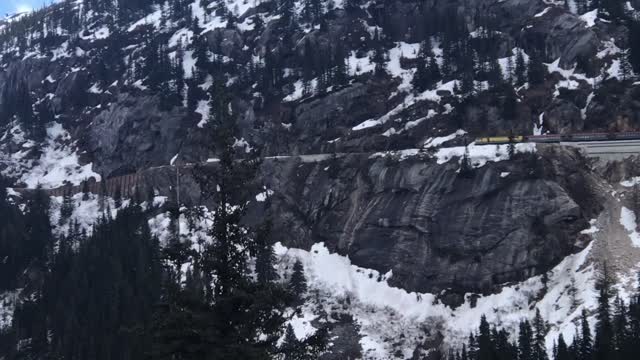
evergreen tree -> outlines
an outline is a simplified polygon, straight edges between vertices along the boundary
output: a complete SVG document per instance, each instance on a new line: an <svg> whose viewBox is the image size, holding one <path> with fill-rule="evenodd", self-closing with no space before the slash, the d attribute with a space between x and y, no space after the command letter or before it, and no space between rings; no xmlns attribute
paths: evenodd
<svg viewBox="0 0 640 360"><path fill-rule="evenodd" d="M15 288L17 280L18 274L22 273L26 266L30 263L33 256L34 250L26 240L25 217L16 205L8 201L8 196L6 188L9 184L0 172L0 253L3 254L3 259L0 263L0 292Z"/></svg>
<svg viewBox="0 0 640 360"><path fill-rule="evenodd" d="M417 63L416 72L412 81L413 86L418 92L422 92L428 89L433 84L439 80L440 75L438 65L432 52L430 41L422 41L416 61Z"/></svg>
<svg viewBox="0 0 640 360"><path fill-rule="evenodd" d="M524 85L527 81L527 76L526 72L527 70L527 66L525 62L523 51L519 48L516 52L516 57L514 73L515 81L516 86L520 86Z"/></svg>
<svg viewBox="0 0 640 360"><path fill-rule="evenodd" d="M536 309L536 312L533 323L533 339L534 341L532 345L532 360L548 360L548 355L547 355L545 339L546 333L546 325L540 313L539 309Z"/></svg>
<svg viewBox="0 0 640 360"><path fill-rule="evenodd" d="M599 360L611 359L613 355L613 345L612 347L613 331L611 320L610 306L611 298L611 289L610 276L606 263L603 267L603 272L600 278L597 286L599 291L598 302L597 322L596 329L596 334L594 342L594 359Z"/></svg>
<svg viewBox="0 0 640 360"><path fill-rule="evenodd" d="M321 20L323 9L322 0L304 0L303 5L302 16L303 20L308 21L312 23L312 25L319 24Z"/></svg>
<svg viewBox="0 0 640 360"><path fill-rule="evenodd" d="M293 266L293 272L289 284L289 290L295 298L297 303L301 304L307 291L307 284L306 279L304 273L304 268L301 262L298 259Z"/></svg>
<svg viewBox="0 0 640 360"><path fill-rule="evenodd" d="M466 344L463 344L462 350L461 353L460 360L469 360L469 356L468 356Z"/></svg>
<svg viewBox="0 0 640 360"><path fill-rule="evenodd" d="M339 85L344 85L348 83L348 78L349 76L348 71L348 67L346 61L346 57L344 46L340 41L335 47L333 53L332 65L334 69L333 76L332 75L334 84Z"/></svg>
<svg viewBox="0 0 640 360"><path fill-rule="evenodd" d="M288 28L292 26L292 24L296 22L295 16L295 12L294 10L295 4L293 0L279 0L279 8L281 16L281 20L284 28Z"/></svg>
<svg viewBox="0 0 640 360"><path fill-rule="evenodd" d="M509 86L505 91L505 95L502 110L502 115L505 120L515 120L517 116L517 112L518 100L517 95L514 89Z"/></svg>
<svg viewBox="0 0 640 360"><path fill-rule="evenodd" d="M106 204L108 193L106 185L107 179L103 176L101 176L101 180L99 184L99 195L98 193L99 210L100 214L103 214L106 208Z"/></svg>
<svg viewBox="0 0 640 360"><path fill-rule="evenodd" d="M52 227L50 223L50 200L48 194L39 187L34 194L32 199L28 200L25 218L28 248L27 252L40 269L44 269L46 263L50 258L53 252L53 245L54 241L52 231Z"/></svg>
<svg viewBox="0 0 640 360"><path fill-rule="evenodd" d="M495 355L490 331L490 326L486 319L485 315L481 315L481 319L478 334L476 338L478 349L477 355L475 359L480 360L489 360L493 359Z"/></svg>
<svg viewBox="0 0 640 360"><path fill-rule="evenodd" d="M478 360L479 346L476 338L473 333L470 333L469 337L468 338L468 347L467 352L469 360Z"/></svg>
<svg viewBox="0 0 640 360"><path fill-rule="evenodd" d="M577 344L577 360L588 360L592 358L593 351L593 347L592 338L590 327L587 318L587 314L584 308L581 315L581 323L579 337L579 341Z"/></svg>
<svg viewBox="0 0 640 360"><path fill-rule="evenodd" d="M519 324L518 343L518 360L534 360L533 353L534 345L533 332L530 323L526 320L525 320Z"/></svg>
<svg viewBox="0 0 640 360"><path fill-rule="evenodd" d="M612 347L613 347L612 351L616 354L615 356L622 359L629 358L630 353L629 344L632 341L629 335L628 320L627 315L628 311L626 306L620 297L616 297L614 304L614 312L612 318L613 343Z"/></svg>
<svg viewBox="0 0 640 360"><path fill-rule="evenodd" d="M628 62L631 66L635 73L640 74L640 46L636 45L640 43L640 20L636 19L628 21L629 39L629 44L631 44L627 52L627 56Z"/></svg>
<svg viewBox="0 0 640 360"><path fill-rule="evenodd" d="M565 342L562 334L560 334L558 339L557 348L555 355L555 360L570 360L571 358L566 342Z"/></svg>
<svg viewBox="0 0 640 360"><path fill-rule="evenodd" d="M62 224L71 217L74 211L75 204L72 197L70 188L65 193L63 197L63 201L60 208L60 217L59 224Z"/></svg>
<svg viewBox="0 0 640 360"><path fill-rule="evenodd" d="M528 65L527 74L528 80L531 85L539 85L543 83L545 79L546 70L544 65L542 61L542 55L537 51L533 51Z"/></svg>
<svg viewBox="0 0 640 360"><path fill-rule="evenodd" d="M629 341L626 349L625 354L637 354L640 350L640 341L637 340L640 339L640 272L638 275L638 283L635 294L631 298L628 311L629 317L629 327L629 333L628 337Z"/></svg>
<svg viewBox="0 0 640 360"><path fill-rule="evenodd" d="M503 329L498 331L493 327L492 339L494 346L495 359L500 360L510 360L517 359L517 345L510 343L509 338L510 337L506 330Z"/></svg>
<svg viewBox="0 0 640 360"><path fill-rule="evenodd" d="M620 65L619 74L622 78L623 81L630 79L633 75L633 68L631 62L629 61L630 57L629 55L630 51L631 50L627 49L622 52L619 62L620 60Z"/></svg>
<svg viewBox="0 0 640 360"><path fill-rule="evenodd" d="M494 58L489 61L489 66L487 70L487 78L490 88L495 88L501 85L504 81L501 67L497 59L498 58Z"/></svg>
<svg viewBox="0 0 640 360"><path fill-rule="evenodd" d="M90 197L89 183L86 179L82 181L82 195L83 193L82 200L84 201L88 201Z"/></svg>
<svg viewBox="0 0 640 360"><path fill-rule="evenodd" d="M266 284L278 278L278 276L274 268L274 264L276 260L275 253L273 247L273 242L271 238L272 232L272 224L268 219L258 230L256 238L256 271L259 284Z"/></svg>
<svg viewBox="0 0 640 360"><path fill-rule="evenodd" d="M285 360L297 360L301 358L302 352L301 345L298 339L295 334L292 326L289 323L286 328L284 340L281 346L281 351L283 354Z"/></svg>
<svg viewBox="0 0 640 360"><path fill-rule="evenodd" d="M515 66L514 63L513 56L509 56L507 59L506 74L507 74L506 79L509 85L514 85Z"/></svg>
<svg viewBox="0 0 640 360"><path fill-rule="evenodd" d="M380 76L386 74L386 53L383 46L378 30L376 27L373 41L374 47L374 52L372 60L375 65L375 75Z"/></svg>
<svg viewBox="0 0 640 360"><path fill-rule="evenodd" d="M122 205L122 188L120 184L118 183L116 186L113 198L114 198L114 203L116 208L120 208Z"/></svg>

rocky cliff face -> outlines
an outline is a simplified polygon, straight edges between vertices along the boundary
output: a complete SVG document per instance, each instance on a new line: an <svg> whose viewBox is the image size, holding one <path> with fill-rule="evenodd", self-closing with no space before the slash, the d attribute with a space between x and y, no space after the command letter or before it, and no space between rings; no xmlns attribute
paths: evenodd
<svg viewBox="0 0 640 360"><path fill-rule="evenodd" d="M375 155L351 154L266 159L262 167L260 182L265 188L252 207L248 221L259 221L266 213L272 216L277 241L288 247L310 249L315 243L324 243L329 250L348 257L356 265L386 273L393 272L389 283L412 292L440 294L439 299L449 305L458 306L463 303L465 293L493 293L506 283L513 283L543 273L569 255L582 250L591 240L591 236L580 234L603 210L607 200L603 194L607 181L593 171L588 162L577 150L559 146L539 145L536 152L516 154L510 161L490 162L467 173L460 173L459 157L443 163L442 158L424 153L405 155L391 153ZM145 171L138 182L171 196L176 177L173 167ZM182 202L199 203L199 190L187 168L180 173Z"/></svg>
<svg viewBox="0 0 640 360"><path fill-rule="evenodd" d="M285 245L308 248L315 242L323 242L331 249L348 256L355 264L383 272L393 271L392 283L412 291L438 293L444 290L461 295L467 292L489 292L499 284L524 279L541 272L548 264L553 264L576 250L575 243L579 232L588 227L588 220L599 214L602 204L598 201L597 182L580 163L584 159L560 149L544 149L539 160L532 160L541 168L532 170L526 155L513 162L487 165L474 171L471 177L460 176L456 162L442 165L419 158L396 161L383 158L373 159L352 156L330 163L276 165L267 178L272 179L275 192L274 211ZM340 175L332 178L331 171Z"/></svg>

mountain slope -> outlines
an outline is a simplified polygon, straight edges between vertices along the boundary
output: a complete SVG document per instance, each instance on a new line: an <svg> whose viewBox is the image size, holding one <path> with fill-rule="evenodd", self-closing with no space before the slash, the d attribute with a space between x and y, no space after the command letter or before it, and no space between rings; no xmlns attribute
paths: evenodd
<svg viewBox="0 0 640 360"><path fill-rule="evenodd" d="M520 146L511 153L507 146L465 146L477 136L636 130L640 121L640 85L635 78L638 0L627 3L621 11L606 1L597 9L587 8L583 1L500 0L434 1L248 1L244 0L100 1L65 1L16 20L0 23L0 169L16 189L41 185L51 189L90 178L103 181L134 173L142 174L143 186L174 207L179 186L183 205L198 205L200 192L187 171L188 165L216 158L205 148L207 122L219 115L220 104L231 98L231 112L238 114L237 153L259 148L264 157L262 197L258 193L249 222L270 211L282 244L277 251L284 264L294 257L304 260L316 298L308 304L300 326L309 330L310 318L334 315L335 327L364 358L420 357L420 351L437 346L443 333L451 345L459 345L482 313L509 329L539 308L552 326L548 338L549 348L559 331L568 339L582 308L595 309L592 286L599 261L613 262L624 284L640 259L634 246L632 189L619 183L636 175L633 159L613 164L593 164L575 151L558 146ZM76 195L78 211L74 215L88 231L99 216L95 203ZM159 236L169 226L162 210L151 222ZM15 291L5 293L1 310L10 315ZM176 185L171 165L185 166L184 179ZM54 198L54 224L63 198ZM404 333L406 341L393 341Z"/></svg>

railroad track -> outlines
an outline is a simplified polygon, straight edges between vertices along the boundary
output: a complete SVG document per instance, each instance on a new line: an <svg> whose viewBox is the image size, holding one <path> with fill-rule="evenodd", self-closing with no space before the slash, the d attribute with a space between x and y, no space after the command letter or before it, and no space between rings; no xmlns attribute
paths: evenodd
<svg viewBox="0 0 640 360"><path fill-rule="evenodd" d="M163 173L168 178L172 177L179 179L181 175L190 171L197 165L192 163L186 163L178 166L166 165L151 167L135 173L109 178L104 185L91 179L84 183L72 186L65 186L44 190L52 196L62 196L68 193L79 193L85 190L97 194L103 191L110 195L114 195L119 188L123 196L128 197L133 196L136 188L144 187L153 182L151 177L155 177L158 173ZM628 156L640 155L640 139L626 140L580 141L567 141L556 143L557 145L581 148L586 156L606 161L612 161L621 160ZM377 152L355 152L351 153L333 153L298 155L267 156L262 160L271 160L275 161L296 158L305 163L324 161L328 160L335 156L340 157L351 155L371 156ZM19 192L25 192L34 189L20 188L14 188ZM209 159L206 163L215 163L218 159ZM495 146L494 143L482 146ZM142 189L142 194L145 194L145 189Z"/></svg>

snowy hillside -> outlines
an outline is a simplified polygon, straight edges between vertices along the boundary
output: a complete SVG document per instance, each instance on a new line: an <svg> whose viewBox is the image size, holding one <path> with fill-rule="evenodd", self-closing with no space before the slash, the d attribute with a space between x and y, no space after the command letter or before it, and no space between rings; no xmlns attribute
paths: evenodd
<svg viewBox="0 0 640 360"><path fill-rule="evenodd" d="M633 132L640 130L640 2L572 0L426 0L69 0L0 21L0 360L53 357L71 360L131 358L173 358L183 349L195 359L222 356L171 329L190 329L204 344L243 342L234 356L251 358L250 350L276 358L363 359L439 359L440 354L463 349L483 317L516 343L524 319L533 322L538 312L545 324L536 330L548 354L555 357L560 333L567 344L585 334L583 316L597 334L603 311L596 286L606 265L616 294L628 304L633 303L640 260L640 158L634 154L614 161L592 158L563 143L528 143L526 135ZM246 332L231 340L209 332L211 323ZM478 138L495 137L521 142L484 144Z"/></svg>

